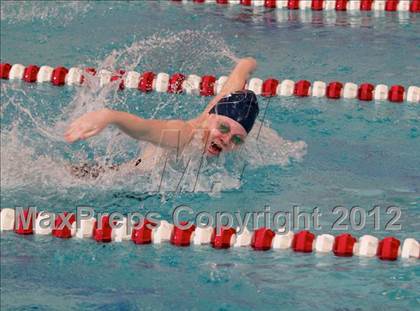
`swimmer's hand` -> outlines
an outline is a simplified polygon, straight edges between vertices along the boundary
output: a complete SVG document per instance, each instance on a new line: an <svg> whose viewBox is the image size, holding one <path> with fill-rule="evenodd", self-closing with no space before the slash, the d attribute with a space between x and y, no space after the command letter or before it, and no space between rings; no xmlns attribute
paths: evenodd
<svg viewBox="0 0 420 311"><path fill-rule="evenodd" d="M96 135L100 133L107 125L111 123L112 110L108 109L103 109L96 111L87 113L75 120L68 128L64 135L65 140L70 143L74 142L78 140L83 140Z"/></svg>

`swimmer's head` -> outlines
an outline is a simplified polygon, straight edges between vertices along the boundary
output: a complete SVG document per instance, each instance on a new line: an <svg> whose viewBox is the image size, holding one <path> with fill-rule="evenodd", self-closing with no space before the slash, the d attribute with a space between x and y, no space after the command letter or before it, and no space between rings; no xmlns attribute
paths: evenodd
<svg viewBox="0 0 420 311"><path fill-rule="evenodd" d="M222 151L226 152L234 150L241 146L244 142L247 135L251 130L259 113L259 109L257 99L253 91L237 91L224 97L209 111L209 115L207 119L207 128L210 134L207 136L206 153L210 156L218 156Z"/></svg>

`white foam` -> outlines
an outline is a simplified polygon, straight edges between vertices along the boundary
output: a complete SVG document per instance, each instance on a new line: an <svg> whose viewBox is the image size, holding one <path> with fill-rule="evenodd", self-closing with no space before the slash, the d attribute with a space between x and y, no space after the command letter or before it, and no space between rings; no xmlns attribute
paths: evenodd
<svg viewBox="0 0 420 311"><path fill-rule="evenodd" d="M173 191L180 192L201 191L217 196L222 190L239 188L241 184L240 173L246 162L255 167L269 165L288 165L291 159L301 160L306 151L306 144L300 141L296 142L285 140L265 124L261 131L258 122L251 132L243 149L235 154L223 155L218 159L209 159L200 157L203 144L199 134L195 137L179 156L174 152L155 147L147 143L139 143L111 127L106 129L99 135L74 147L64 141L63 135L70 123L84 113L97 110L119 102L123 110L129 110L128 95L117 91L119 83L111 83L101 87L99 77L85 74L85 82L90 87L82 88L75 88L73 97L57 115L55 109L46 122L36 109L40 107L51 107L51 98L41 98L35 102L32 95L10 84L2 83L2 113L10 105L19 112L13 122L4 126L1 135L2 151L1 155L2 167L1 181L2 189L13 190L23 187L34 189L34 197L47 203L48 199L44 193L50 189L65 196L70 191L73 199L85 196L89 188L118 191L138 191L142 193ZM196 72L208 72L210 63L212 71L228 74L237 59L221 36L207 31L188 31L177 33L161 32L117 51L113 51L95 66L98 72L104 70L115 72L120 68L134 71L141 68L141 72L162 68L166 70L175 66L183 73ZM153 157L142 162L139 169L133 170L133 164L124 165L117 171L109 170L95 179L89 178L81 179L70 175L70 163L79 163L95 161L100 164L128 162L137 156L136 150L153 153ZM156 93L153 98L154 109L146 116L153 118L167 118L179 114L178 107L186 105L191 99L179 96L170 100L160 99ZM185 118L195 118L204 108L209 98L196 98ZM234 167L228 164L233 157L238 157ZM162 180L162 170L166 164L165 175ZM200 170L199 179L196 171ZM206 55L205 62L202 55Z"/></svg>
<svg viewBox="0 0 420 311"><path fill-rule="evenodd" d="M1 21L13 23L31 22L35 20L41 20L50 24L55 23L58 19L61 24L66 25L77 17L86 13L92 8L92 3L81 1L62 1L58 2L42 1L29 1L25 3L20 1L2 1L0 13Z"/></svg>

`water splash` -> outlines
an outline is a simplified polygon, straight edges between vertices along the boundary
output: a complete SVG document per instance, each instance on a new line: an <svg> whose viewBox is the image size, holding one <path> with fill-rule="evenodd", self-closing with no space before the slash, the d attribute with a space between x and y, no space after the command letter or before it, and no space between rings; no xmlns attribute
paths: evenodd
<svg viewBox="0 0 420 311"><path fill-rule="evenodd" d="M12 23L32 22L38 20L45 22L52 23L55 21L59 20L61 25L66 25L72 21L75 18L86 13L92 8L92 4L86 1L11 1L1 1L1 21Z"/></svg>
<svg viewBox="0 0 420 311"><path fill-rule="evenodd" d="M169 96L165 94L138 95L133 104L133 95L128 92L118 92L118 81L101 88L97 77L87 76L88 87L78 89L65 100L70 102L57 108L47 99L42 108L33 97L37 89L28 91L12 84L2 84L2 105L1 162L2 169L1 178L2 188L11 193L24 189L40 200L45 200L45 192L54 191L76 199L83 197L91 189L95 192L116 190L146 193L163 193L206 192L216 196L222 190L239 188L241 184L241 164L247 162L253 167L269 165L284 166L290 164L290 159L301 160L307 148L305 142L291 142L282 138L265 123L254 127L241 153L220 156L218 160L201 157L202 140L199 134L181 154L175 156L174 152L137 142L110 127L100 135L90 140L72 145L66 144L63 139L63 134L70 121L87 112L106 107L135 112L145 117L169 118L180 115L184 118L196 117L206 105L205 99L197 99L198 105L186 105L185 101L191 100L189 96ZM161 69L167 72L175 68L187 73L208 73L208 69L227 74L234 64L236 57L219 35L206 31L188 31L178 33L164 32L142 40L137 40L123 49L113 51L102 60L95 60L99 69L117 70L121 68L140 71ZM70 174L70 164L91 161L107 167L111 162L123 165L117 170L108 170L96 178L79 179ZM135 158L137 154L153 147L154 159L142 163L140 169L133 169L133 164L123 164ZM151 101L155 104L147 111L145 103ZM50 110L46 114L42 109Z"/></svg>

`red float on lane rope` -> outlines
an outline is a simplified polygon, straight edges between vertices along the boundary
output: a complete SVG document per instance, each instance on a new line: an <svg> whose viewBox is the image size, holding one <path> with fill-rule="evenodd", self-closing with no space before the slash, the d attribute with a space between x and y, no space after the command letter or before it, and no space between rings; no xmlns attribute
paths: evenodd
<svg viewBox="0 0 420 311"><path fill-rule="evenodd" d="M325 0L312 0L311 7L312 10L317 11L323 10L323 1Z"/></svg>
<svg viewBox="0 0 420 311"><path fill-rule="evenodd" d="M420 13L420 0L412 0L410 4L410 9L409 7L410 12L415 13Z"/></svg>
<svg viewBox="0 0 420 311"><path fill-rule="evenodd" d="M200 95L203 96L213 96L214 94L214 87L216 80L217 79L213 76L207 75L209 76L203 76L201 81L200 84Z"/></svg>
<svg viewBox="0 0 420 311"><path fill-rule="evenodd" d="M398 2L400 1L396 0L386 0L385 7L385 11L395 11L397 10Z"/></svg>
<svg viewBox="0 0 420 311"><path fill-rule="evenodd" d="M304 97L309 96L309 89L311 85L311 84L309 81L305 80L301 80L297 82L296 83L294 87L294 94L295 96Z"/></svg>
<svg viewBox="0 0 420 311"><path fill-rule="evenodd" d="M119 70L112 75L110 79L110 82L121 80L119 86L119 90L123 90L125 88L123 76L125 73L125 71L123 70Z"/></svg>
<svg viewBox="0 0 420 311"><path fill-rule="evenodd" d="M112 229L109 222L109 215L105 215L101 217L100 224L98 224L98 221L95 221L93 229L93 235L92 233L93 239L94 239L98 242L111 242L112 234Z"/></svg>
<svg viewBox="0 0 420 311"><path fill-rule="evenodd" d="M256 250L267 250L271 249L272 245L272 241L275 235L275 234L271 229L265 228L260 228L256 230L255 229L253 236L252 235L251 246Z"/></svg>
<svg viewBox="0 0 420 311"><path fill-rule="evenodd" d="M360 85L358 89L358 98L361 100L367 101L371 101L373 98L374 85L369 83L364 83Z"/></svg>
<svg viewBox="0 0 420 311"><path fill-rule="evenodd" d="M58 238L70 238L72 237L71 230L71 226L69 228L68 223L71 225L76 221L75 214L71 213L71 217L68 217L69 213L68 212L64 212L64 213L57 215L55 219L54 228L52 231L52 235ZM61 228L63 221L64 217L66 220L66 224L63 225L63 228Z"/></svg>
<svg viewBox="0 0 420 311"><path fill-rule="evenodd" d="M404 98L404 87L400 85L395 85L391 86L388 93L388 97L389 101L398 103L403 102Z"/></svg>
<svg viewBox="0 0 420 311"><path fill-rule="evenodd" d="M91 75L95 76L97 72L95 68L91 67L86 67L84 70L85 72Z"/></svg>
<svg viewBox="0 0 420 311"><path fill-rule="evenodd" d="M277 79L271 78L264 81L262 87L262 96L267 97L275 96L277 91L277 89L279 82Z"/></svg>
<svg viewBox="0 0 420 311"><path fill-rule="evenodd" d="M56 67L53 71L51 79L51 83L54 85L59 86L64 85L65 81L65 78L69 70L64 67Z"/></svg>
<svg viewBox="0 0 420 311"><path fill-rule="evenodd" d="M91 67L88 67L84 69L84 73L85 72L93 76L97 75L96 74L96 69ZM80 79L80 83L83 84L85 80L85 76L83 74Z"/></svg>
<svg viewBox="0 0 420 311"><path fill-rule="evenodd" d="M347 1L349 0L336 0L335 9L337 11L346 11L347 9Z"/></svg>
<svg viewBox="0 0 420 311"><path fill-rule="evenodd" d="M240 0L240 4L246 6L251 6L251 0Z"/></svg>
<svg viewBox="0 0 420 311"><path fill-rule="evenodd" d="M399 250L400 242L399 240L393 237L387 237L385 238L379 242L377 252L377 256L382 260L390 260L392 261L397 259Z"/></svg>
<svg viewBox="0 0 420 311"><path fill-rule="evenodd" d="M360 5L360 10L363 11L371 11L372 9L373 0L361 0Z"/></svg>
<svg viewBox="0 0 420 311"><path fill-rule="evenodd" d="M356 244L356 239L350 234L345 233L335 237L335 238L333 246L333 251L336 256L343 257L349 257L353 256L353 249L355 242Z"/></svg>
<svg viewBox="0 0 420 311"><path fill-rule="evenodd" d="M138 86L138 89L143 92L149 92L153 90L153 81L155 77L155 73L148 71L150 72L145 72L141 75Z"/></svg>
<svg viewBox="0 0 420 311"><path fill-rule="evenodd" d="M215 1L219 4L223 4L224 5L228 4L228 0L217 0Z"/></svg>
<svg viewBox="0 0 420 311"><path fill-rule="evenodd" d="M326 90L326 96L331 99L337 99L341 97L341 93L343 86L344 85L340 82L335 81L330 83L329 83Z"/></svg>
<svg viewBox="0 0 420 311"><path fill-rule="evenodd" d="M174 226L170 239L170 243L177 246L190 246L191 236L194 231L196 226L194 224L190 224L189 228L185 229L180 228L176 226ZM188 222L180 222L181 226L185 226L188 225Z"/></svg>
<svg viewBox="0 0 420 311"><path fill-rule="evenodd" d="M0 78L3 79L9 79L9 73L11 69L12 66L10 64L6 63L1 63L0 66Z"/></svg>
<svg viewBox="0 0 420 311"><path fill-rule="evenodd" d="M234 234L236 234L236 230L234 228L228 227L222 227L219 234L217 234L217 230L218 229L214 228L211 238L211 245L215 248L223 249L232 247L231 246L231 239Z"/></svg>
<svg viewBox="0 0 420 311"><path fill-rule="evenodd" d="M276 0L265 0L264 2L264 6L267 8L276 8Z"/></svg>
<svg viewBox="0 0 420 311"><path fill-rule="evenodd" d="M309 231L305 230L304 230L294 235L292 243L292 249L296 252L307 252L305 253L312 252L312 250L313 242L315 238L315 235Z"/></svg>
<svg viewBox="0 0 420 311"><path fill-rule="evenodd" d="M288 0L288 9L292 10L296 10L299 9L299 0Z"/></svg>
<svg viewBox="0 0 420 311"><path fill-rule="evenodd" d="M185 77L183 74L179 73L175 73L170 77L169 82L167 93L173 93L177 94L182 93L182 84L185 79Z"/></svg>
<svg viewBox="0 0 420 311"><path fill-rule="evenodd" d="M24 71L23 80L30 83L36 82L38 72L40 68L38 66L34 65L30 65L26 67Z"/></svg>
<svg viewBox="0 0 420 311"><path fill-rule="evenodd" d="M141 226L137 228L138 224L137 224L135 229L134 227L132 231L131 240L136 244L150 244L152 241L152 230L156 225L156 223L150 222L150 221L146 219Z"/></svg>
<svg viewBox="0 0 420 311"><path fill-rule="evenodd" d="M34 217L32 213L29 213L30 209L24 209L23 212L23 220L21 216L18 216L17 221L17 227L16 224L14 230L16 234L27 235L33 234L33 224L36 217L37 216Z"/></svg>

